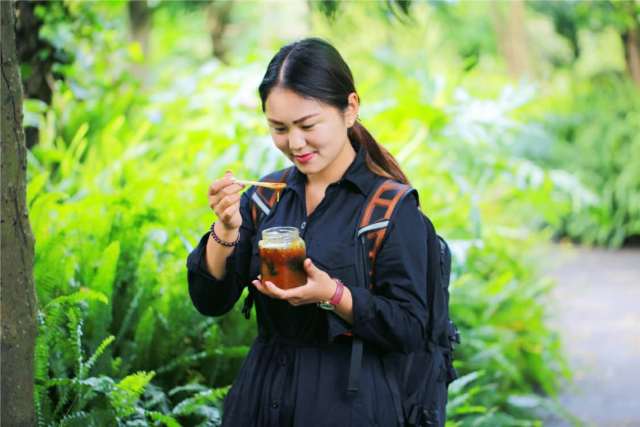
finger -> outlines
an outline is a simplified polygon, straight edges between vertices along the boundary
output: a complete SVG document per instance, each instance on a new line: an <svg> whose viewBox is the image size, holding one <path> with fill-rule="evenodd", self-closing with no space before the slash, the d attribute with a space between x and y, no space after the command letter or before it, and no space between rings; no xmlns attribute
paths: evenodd
<svg viewBox="0 0 640 427"><path fill-rule="evenodd" d="M239 202L227 208L219 217L224 223L228 223L232 220L234 216L239 210Z"/></svg>
<svg viewBox="0 0 640 427"><path fill-rule="evenodd" d="M317 268L310 258L306 258L303 265L308 277L315 277L320 270Z"/></svg>
<svg viewBox="0 0 640 427"><path fill-rule="evenodd" d="M237 194L234 194L226 196L220 200L216 207L216 210L222 213L229 207L234 205L238 203L240 201L241 195Z"/></svg>
<svg viewBox="0 0 640 427"><path fill-rule="evenodd" d="M213 210L218 216L222 215L227 208L235 204L240 203L241 195L237 194L226 196L215 202L215 196L214 199L213 206Z"/></svg>
<svg viewBox="0 0 640 427"><path fill-rule="evenodd" d="M229 185L222 188L221 192L227 194L233 194L238 193L244 188L244 184L234 183L236 182L232 182Z"/></svg>
<svg viewBox="0 0 640 427"><path fill-rule="evenodd" d="M270 292L278 298L286 301L293 305L299 305L303 304L306 299L303 294L304 293L299 291L300 287L293 288L289 289L281 289L271 282L268 281L264 283L268 284Z"/></svg>
<svg viewBox="0 0 640 427"><path fill-rule="evenodd" d="M265 281L264 284L270 293L275 297L279 299L287 299L288 294L286 290L281 289L273 283L269 281Z"/></svg>
<svg viewBox="0 0 640 427"><path fill-rule="evenodd" d="M271 293L268 290L265 285L260 282L262 281L257 280L253 280L252 283L256 288L261 293L270 297L272 297Z"/></svg>
<svg viewBox="0 0 640 427"><path fill-rule="evenodd" d="M228 170L223 177L214 181L209 187L208 195L214 195L222 191L230 193L234 193L239 191L244 188L244 184L238 184L233 181L233 174Z"/></svg>
<svg viewBox="0 0 640 427"><path fill-rule="evenodd" d="M288 290L289 292L288 291L287 301L292 305L297 306L301 305L306 304L308 303L308 299L304 296L304 292L300 291L302 287L296 287L298 288L293 288Z"/></svg>
<svg viewBox="0 0 640 427"><path fill-rule="evenodd" d="M221 191L224 188L232 184L233 182L231 178L227 176L224 177L214 181L209 187L208 195L214 195Z"/></svg>

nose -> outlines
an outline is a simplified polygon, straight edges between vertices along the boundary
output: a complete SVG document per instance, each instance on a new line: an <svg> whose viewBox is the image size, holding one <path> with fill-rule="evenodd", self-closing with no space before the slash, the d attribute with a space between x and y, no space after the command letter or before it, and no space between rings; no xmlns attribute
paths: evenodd
<svg viewBox="0 0 640 427"><path fill-rule="evenodd" d="M298 151L306 145L306 142L304 136L301 132L294 129L290 132L289 137L289 147L292 152Z"/></svg>

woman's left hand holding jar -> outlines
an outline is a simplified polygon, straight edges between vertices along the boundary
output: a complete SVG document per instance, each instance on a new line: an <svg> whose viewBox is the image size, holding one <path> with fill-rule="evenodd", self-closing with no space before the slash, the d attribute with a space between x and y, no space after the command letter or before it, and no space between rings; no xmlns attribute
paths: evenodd
<svg viewBox="0 0 640 427"><path fill-rule="evenodd" d="M336 282L324 271L315 266L309 257L304 262L304 268L307 275L307 281L304 285L289 289L282 289L269 281L253 280L252 282L257 289L262 293L272 298L285 300L294 306L315 303L330 299L333 295L337 286Z"/></svg>

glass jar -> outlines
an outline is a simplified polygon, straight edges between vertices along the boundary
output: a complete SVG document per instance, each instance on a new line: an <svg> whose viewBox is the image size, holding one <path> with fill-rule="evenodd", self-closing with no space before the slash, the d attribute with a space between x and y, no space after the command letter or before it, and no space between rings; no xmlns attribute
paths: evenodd
<svg viewBox="0 0 640 427"><path fill-rule="evenodd" d="M307 278L303 264L306 257L306 249L304 240L300 237L297 227L271 227L262 231L262 239L258 243L261 262L261 276L263 282L268 281L273 283L281 289L288 289L306 284Z"/></svg>

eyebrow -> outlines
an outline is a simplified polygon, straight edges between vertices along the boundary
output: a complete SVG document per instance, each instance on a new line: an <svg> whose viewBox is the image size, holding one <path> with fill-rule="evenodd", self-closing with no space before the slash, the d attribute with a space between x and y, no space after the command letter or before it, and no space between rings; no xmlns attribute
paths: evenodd
<svg viewBox="0 0 640 427"><path fill-rule="evenodd" d="M311 117L318 115L320 113L313 113L295 120L292 122L295 124L297 124ZM275 124L283 125L285 123L269 118L268 117L268 121Z"/></svg>

